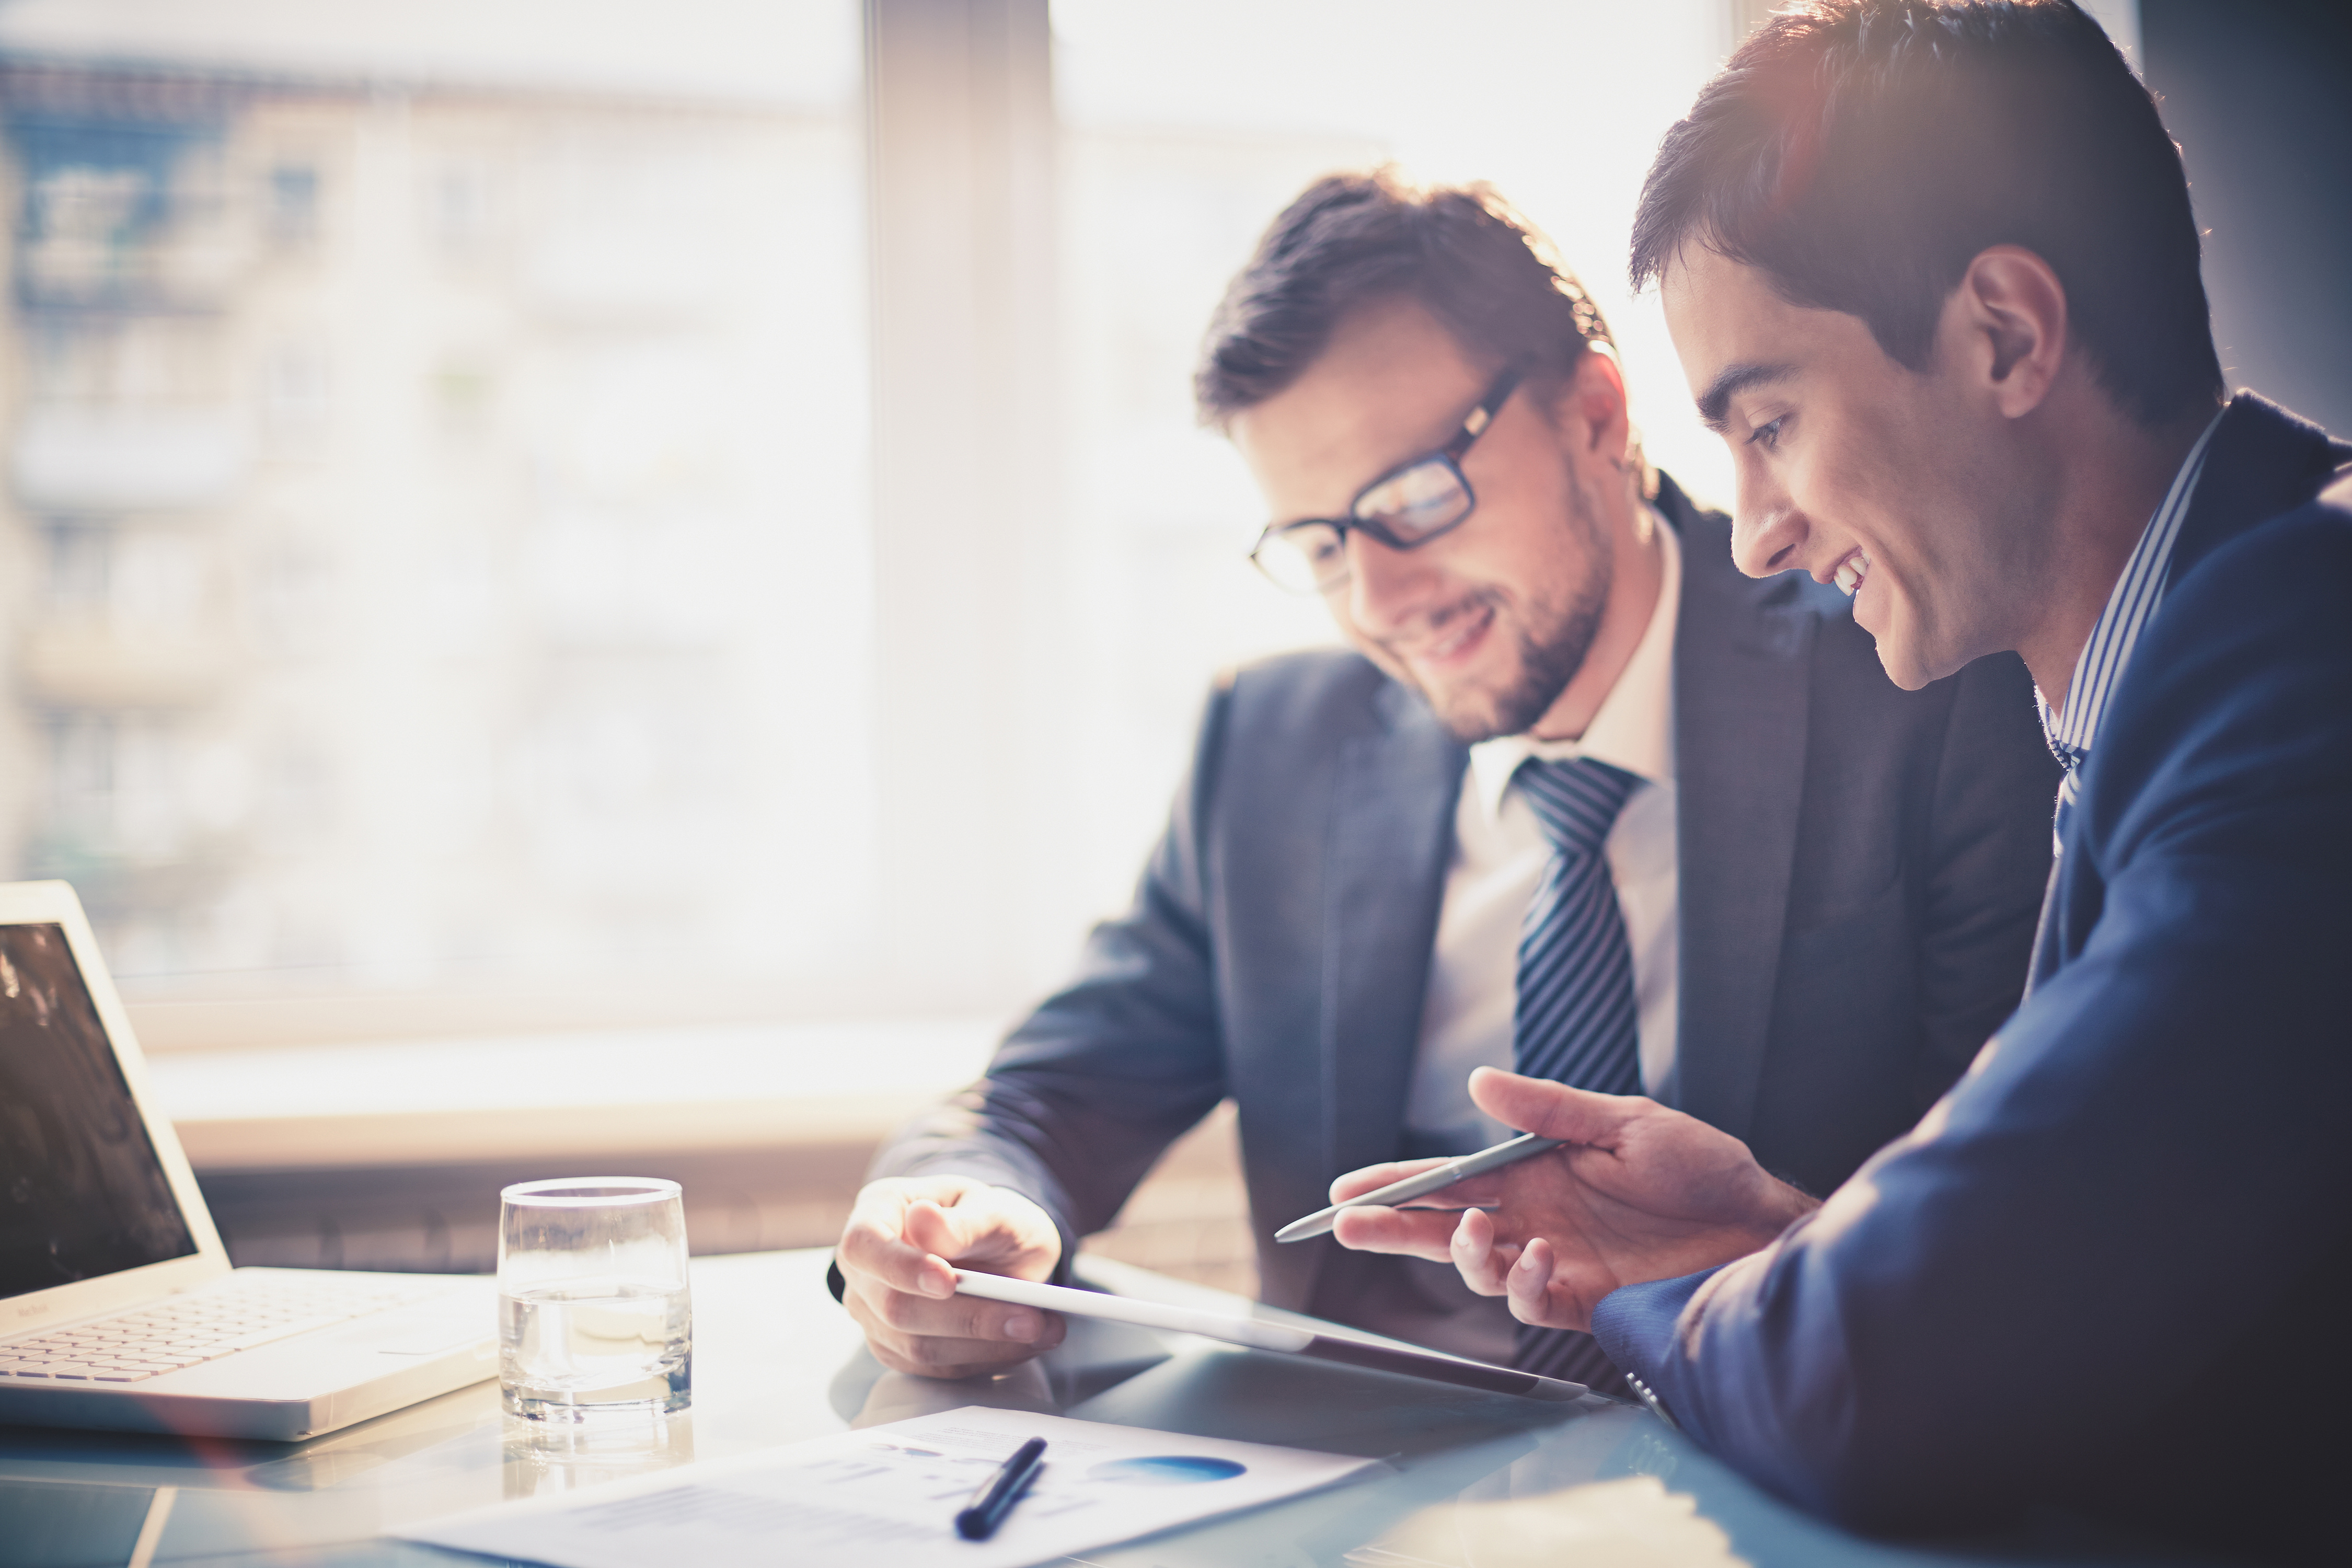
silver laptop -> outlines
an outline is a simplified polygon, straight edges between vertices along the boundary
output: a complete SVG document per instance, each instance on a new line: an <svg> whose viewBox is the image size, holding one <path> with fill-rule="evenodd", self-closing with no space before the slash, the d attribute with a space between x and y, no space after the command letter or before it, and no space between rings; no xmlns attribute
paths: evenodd
<svg viewBox="0 0 2352 1568"><path fill-rule="evenodd" d="M496 1287L486 1279L231 1267L172 1126L153 1107L141 1056L75 893L63 882L0 884L0 1423L294 1440L330 1431L488 1377L496 1372Z"/></svg>

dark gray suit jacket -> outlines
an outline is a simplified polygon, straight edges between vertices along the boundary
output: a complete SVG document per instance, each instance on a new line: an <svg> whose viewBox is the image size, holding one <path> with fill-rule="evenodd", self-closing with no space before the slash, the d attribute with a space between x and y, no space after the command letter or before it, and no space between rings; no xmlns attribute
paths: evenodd
<svg viewBox="0 0 2352 1568"><path fill-rule="evenodd" d="M1105 1226L1164 1148L1229 1095L1236 1104L1265 1300L1348 1321L1391 1326L1364 1307L1380 1263L1324 1240L1276 1247L1272 1230L1324 1205L1335 1174L1397 1156L1465 755L1420 699L1353 653L1321 651L1274 658L1223 679L1210 699L1192 768L1129 912L1093 931L1074 980L1009 1035L983 1080L906 1129L876 1159L875 1176L954 1171L1024 1192L1057 1218L1068 1258L1076 1237ZM2048 867L2056 770L2040 734L2023 666L2004 655L1911 695L1892 687L1841 597L1798 574L1750 581L1730 564L1727 519L1697 510L1666 480L1658 505L1680 535L1685 563L1675 658L1681 935L1676 1104L1746 1140L1767 1168L1825 1193L1934 1102L2018 1003Z"/></svg>

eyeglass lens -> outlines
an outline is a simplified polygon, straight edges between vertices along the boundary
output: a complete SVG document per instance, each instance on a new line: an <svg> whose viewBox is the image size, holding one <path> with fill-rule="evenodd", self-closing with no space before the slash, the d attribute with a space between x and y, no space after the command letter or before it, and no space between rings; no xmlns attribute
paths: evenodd
<svg viewBox="0 0 2352 1568"><path fill-rule="evenodd" d="M1391 476L1359 497L1353 516L1394 544L1408 547L1460 521L1472 501L1454 465L1434 455ZM1262 570L1281 586L1298 593L1329 592L1346 580L1349 569L1343 531L1326 521L1308 521L1270 532L1261 541L1255 557Z"/></svg>
<svg viewBox="0 0 2352 1568"><path fill-rule="evenodd" d="M1344 581L1349 570L1344 541L1339 531L1328 522L1311 521L1270 532L1261 540L1254 557L1262 571L1281 588L1301 594L1324 591Z"/></svg>
<svg viewBox="0 0 2352 1568"><path fill-rule="evenodd" d="M1395 473L1358 498L1352 512L1357 519L1379 521L1405 541L1415 541L1460 520L1469 499L1454 464L1434 456Z"/></svg>

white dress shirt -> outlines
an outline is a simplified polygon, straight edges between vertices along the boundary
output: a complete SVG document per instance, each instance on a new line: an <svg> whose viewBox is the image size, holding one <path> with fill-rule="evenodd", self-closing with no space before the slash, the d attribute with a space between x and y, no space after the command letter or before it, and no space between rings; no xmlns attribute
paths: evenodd
<svg viewBox="0 0 2352 1568"><path fill-rule="evenodd" d="M1416 1149L1465 1152L1513 1135L1470 1102L1465 1083L1473 1068L1512 1066L1517 957L1522 921L1554 849L1513 776L1524 759L1584 757L1615 765L1642 780L1628 798L1603 846L1627 927L1636 994L1642 1082L1654 1096L1670 1084L1677 1046L1678 896L1672 670L1679 598L1680 547L1671 526L1654 521L1664 561L1658 599L1641 642L1582 736L1578 741L1539 742L1525 735L1499 737L1472 747L1456 812L1454 843L1443 898L1404 1124Z"/></svg>

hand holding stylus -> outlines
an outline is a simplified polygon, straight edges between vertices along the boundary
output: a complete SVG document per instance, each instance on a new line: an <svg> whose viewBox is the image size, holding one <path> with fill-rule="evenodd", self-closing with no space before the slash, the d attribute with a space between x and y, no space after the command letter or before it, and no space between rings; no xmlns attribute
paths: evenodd
<svg viewBox="0 0 2352 1568"><path fill-rule="evenodd" d="M1592 1305L1621 1285L1693 1273L1759 1250L1818 1204L1760 1169L1740 1140L1645 1098L1604 1095L1482 1068L1470 1079L1472 1100L1489 1114L1568 1145L1557 1158L1527 1159L1454 1184L1448 1197L1462 1212L1344 1207L1334 1232L1344 1247L1454 1262L1472 1290L1508 1298L1515 1318L1541 1326L1588 1329ZM1393 1180L1398 1168L1380 1165L1340 1177L1332 1194L1343 1205Z"/></svg>
<svg viewBox="0 0 2352 1568"><path fill-rule="evenodd" d="M1412 1172L1397 1180L1350 1197L1282 1227L1275 1236L1278 1244L1304 1240L1331 1232L1342 1209L1367 1206L1400 1206L1412 1199L1434 1194L1463 1182L1560 1146L1560 1141L1528 1133L1472 1154L1449 1159L1370 1167L1339 1179L1348 1184L1381 1173ZM1339 1183L1334 1184L1333 1196L1339 1199Z"/></svg>

